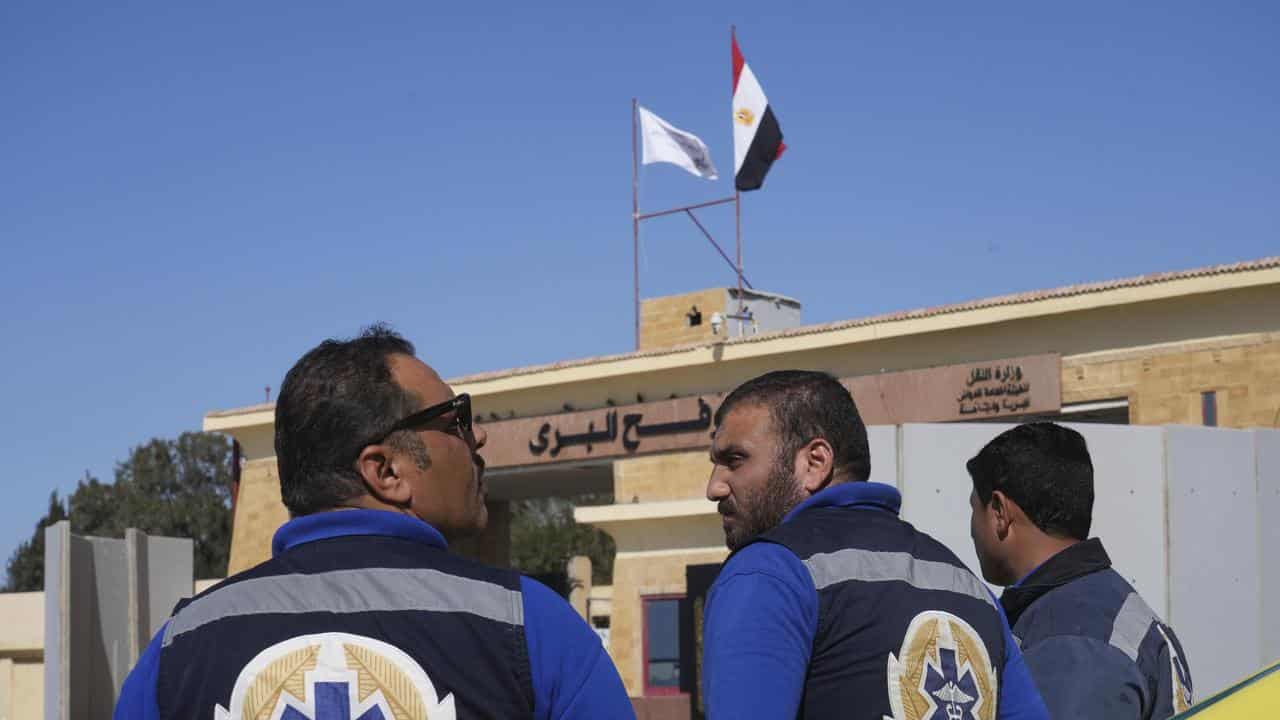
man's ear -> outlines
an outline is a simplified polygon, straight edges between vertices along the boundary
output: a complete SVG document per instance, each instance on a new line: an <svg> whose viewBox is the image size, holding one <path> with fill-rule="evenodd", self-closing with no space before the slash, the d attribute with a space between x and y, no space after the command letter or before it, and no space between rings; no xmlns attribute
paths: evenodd
<svg viewBox="0 0 1280 720"><path fill-rule="evenodd" d="M989 505L993 520L992 525L998 539L1002 541L1006 539L1010 532L1015 519L1015 515L1020 514L1020 509L1002 491L994 490Z"/></svg>
<svg viewBox="0 0 1280 720"><path fill-rule="evenodd" d="M816 438L803 447L797 454L795 465L795 469L802 486L810 495L814 494L828 486L832 478L834 467L834 453L832 447L828 441L822 438Z"/></svg>
<svg viewBox="0 0 1280 720"><path fill-rule="evenodd" d="M362 479L369 494L387 504L399 506L408 504L412 497L412 492L408 482L396 471L397 459L389 445L383 444L369 445L362 450L356 462L356 468Z"/></svg>

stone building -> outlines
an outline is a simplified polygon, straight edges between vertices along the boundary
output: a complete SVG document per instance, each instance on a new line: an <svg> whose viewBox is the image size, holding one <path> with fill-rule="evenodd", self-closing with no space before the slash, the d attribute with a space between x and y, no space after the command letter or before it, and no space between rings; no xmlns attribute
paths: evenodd
<svg viewBox="0 0 1280 720"><path fill-rule="evenodd" d="M711 417L723 394L742 381L773 368L806 368L830 371L850 387L868 424L998 421L1050 418L1079 422L1276 427L1280 420L1280 258L1051 289L817 325L801 324L799 302L781 296L722 288L643 301L640 349L632 352L452 378L455 391L472 393L476 414L489 432L490 529L463 551L500 564L509 553L509 501L529 497L611 491L615 504L577 508L576 519L607 530L618 543L611 588L585 588L575 599L596 625L607 625L610 652L643 713L687 712L688 698L680 692L679 635L689 568L720 563L726 555L715 506L704 498ZM244 459L236 503L231 573L267 558L271 535L287 516L280 502L272 446L272 406L262 405L208 413L203 428L228 433L240 442Z"/></svg>

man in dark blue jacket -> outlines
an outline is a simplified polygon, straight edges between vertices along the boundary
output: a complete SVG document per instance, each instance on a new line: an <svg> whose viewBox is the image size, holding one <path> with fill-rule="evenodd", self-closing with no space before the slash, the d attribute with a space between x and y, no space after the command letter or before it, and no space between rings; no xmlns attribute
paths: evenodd
<svg viewBox="0 0 1280 720"><path fill-rule="evenodd" d="M1034 678L1054 719L1127 720L1163 720L1191 705L1192 687L1187 658L1173 630L1157 617L1130 584L1114 570L1099 538L1088 539L1094 495L1092 463L1085 440L1077 431L1051 423L1022 424L997 436L966 464L973 481L971 531L984 576L992 583L1008 586L1000 599Z"/></svg>
<svg viewBox="0 0 1280 720"><path fill-rule="evenodd" d="M897 517L901 498L894 487L869 481L870 461L866 430L848 391L829 374L780 370L751 380L729 394L717 412L707 497L718 504L730 556L709 593L705 614L703 671L706 709L712 719L847 718L862 720L1040 720L1047 716L998 605L984 584L942 545Z"/></svg>
<svg viewBox="0 0 1280 720"><path fill-rule="evenodd" d="M287 374L275 410L275 443L283 501L293 518L274 535L271 560L230 578L178 607L127 678L116 708L115 718L247 720L391 720L395 718L630 718L635 716L617 673L597 637L563 600L544 586L510 571L489 568L448 553L447 540L482 530L487 520L481 449L486 431L473 426L469 396L457 395L415 356L412 344L378 325L351 341L326 341L304 356Z"/></svg>

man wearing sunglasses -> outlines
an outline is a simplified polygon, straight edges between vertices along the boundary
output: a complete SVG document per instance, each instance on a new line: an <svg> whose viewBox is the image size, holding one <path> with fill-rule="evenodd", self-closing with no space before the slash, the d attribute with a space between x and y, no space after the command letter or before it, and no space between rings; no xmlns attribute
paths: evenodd
<svg viewBox="0 0 1280 720"><path fill-rule="evenodd" d="M483 530L487 520L482 456L487 433L472 425L470 397L455 394L428 365L415 358L413 345L385 327L375 325L353 340L327 340L306 354L287 374L275 410L275 443L283 500L292 517L273 537L273 558L179 605L126 680L114 717L315 720L390 720L394 718L630 718L635 716L617 672L594 633L565 602L546 587L510 571L487 567L448 553L447 541Z"/></svg>

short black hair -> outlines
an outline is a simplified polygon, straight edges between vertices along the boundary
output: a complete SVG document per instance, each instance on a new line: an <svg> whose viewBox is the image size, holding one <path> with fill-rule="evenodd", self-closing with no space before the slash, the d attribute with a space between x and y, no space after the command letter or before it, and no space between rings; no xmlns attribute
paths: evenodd
<svg viewBox="0 0 1280 720"><path fill-rule="evenodd" d="M999 490L1015 502L1041 531L1053 535L1085 540L1089 534L1094 497L1093 466L1085 438L1078 431L1050 422L1035 422L1021 425L1001 433L966 464L978 497L984 506L990 503L993 492Z"/></svg>
<svg viewBox="0 0 1280 720"><path fill-rule="evenodd" d="M870 455L866 429L850 392L830 374L824 372L797 370L782 370L767 373L750 380L735 388L725 399L716 412L715 423L719 428L724 417L737 405L760 405L768 408L775 429L780 439L779 454L781 459L788 459L808 443L817 438L824 438L832 446L836 473L843 473L849 480L866 481L870 474Z"/></svg>
<svg viewBox="0 0 1280 720"><path fill-rule="evenodd" d="M286 374L275 408L274 440L283 502L294 517L332 508L367 491L355 466L356 457L366 442L418 408L421 399L394 382L388 357L395 354L414 356L415 346L384 324L373 324L350 340L327 339L305 354Z"/></svg>

